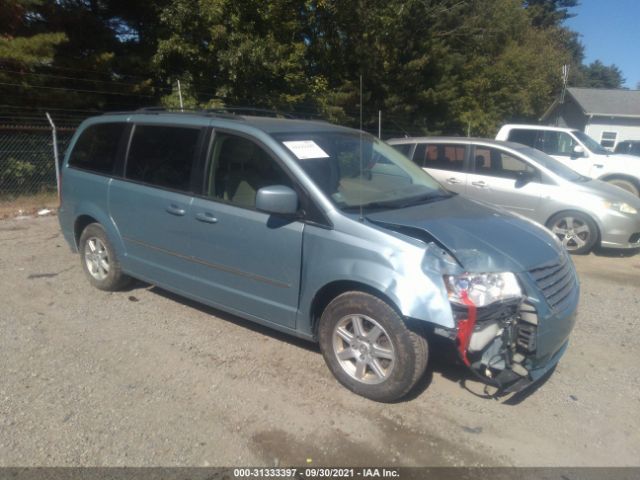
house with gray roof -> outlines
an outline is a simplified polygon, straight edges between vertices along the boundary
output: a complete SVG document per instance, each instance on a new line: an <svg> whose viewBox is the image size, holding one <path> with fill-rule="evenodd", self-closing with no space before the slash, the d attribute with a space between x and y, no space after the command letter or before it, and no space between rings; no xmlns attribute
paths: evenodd
<svg viewBox="0 0 640 480"><path fill-rule="evenodd" d="M573 128L581 130L599 142L606 148L613 149L618 142L626 140L640 140L640 90L581 88L567 88L564 100L556 100L541 118L541 121L549 125Z"/></svg>

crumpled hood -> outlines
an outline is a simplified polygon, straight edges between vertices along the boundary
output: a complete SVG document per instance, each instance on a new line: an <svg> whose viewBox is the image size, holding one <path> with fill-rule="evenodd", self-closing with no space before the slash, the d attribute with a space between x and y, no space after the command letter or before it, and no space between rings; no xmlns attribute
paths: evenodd
<svg viewBox="0 0 640 480"><path fill-rule="evenodd" d="M550 233L542 227L524 218L457 195L446 199L406 208L367 214L366 219L382 227L400 231L407 235L422 239L425 233L451 252L467 272L478 272L510 271L515 272L526 271L538 266L558 259L562 252L562 247L557 244Z"/></svg>

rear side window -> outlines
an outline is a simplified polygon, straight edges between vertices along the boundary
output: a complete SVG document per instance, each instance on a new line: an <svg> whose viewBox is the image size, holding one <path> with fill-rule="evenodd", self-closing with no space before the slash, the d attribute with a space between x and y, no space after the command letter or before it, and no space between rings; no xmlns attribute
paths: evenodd
<svg viewBox="0 0 640 480"><path fill-rule="evenodd" d="M180 191L189 191L193 162L200 133L200 129L183 127L136 125L126 164L126 178L157 186L164 187Z"/></svg>
<svg viewBox="0 0 640 480"><path fill-rule="evenodd" d="M75 167L99 173L111 173L113 172L120 141L125 127L125 123L103 123L90 126L82 132L71 153L69 159L69 165Z"/></svg>
<svg viewBox="0 0 640 480"><path fill-rule="evenodd" d="M410 154L414 144L408 143L404 144L397 144L391 145L392 147L400 152L407 157L410 158Z"/></svg>
<svg viewBox="0 0 640 480"><path fill-rule="evenodd" d="M537 130L523 129L515 129L510 131L508 136L508 140L513 142L523 144L532 147L536 148L536 139L539 133Z"/></svg>
<svg viewBox="0 0 640 480"><path fill-rule="evenodd" d="M416 148L414 155L414 160L420 167L460 172L464 171L465 145L443 144L419 144Z"/></svg>

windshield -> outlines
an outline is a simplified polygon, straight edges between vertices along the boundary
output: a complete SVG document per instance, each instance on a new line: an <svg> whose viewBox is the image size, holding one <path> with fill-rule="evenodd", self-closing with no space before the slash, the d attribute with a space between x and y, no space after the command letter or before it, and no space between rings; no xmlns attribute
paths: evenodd
<svg viewBox="0 0 640 480"><path fill-rule="evenodd" d="M584 133L580 131L574 130L576 131L572 131L573 135L584 144L587 149L592 152L596 154L601 154L608 155L611 153L603 147L597 142L593 139Z"/></svg>
<svg viewBox="0 0 640 480"><path fill-rule="evenodd" d="M529 147L521 146L523 147L516 149L522 154L533 159L538 163L557 175L566 180L573 182L587 181L589 178L581 175L557 160L539 150Z"/></svg>
<svg viewBox="0 0 640 480"><path fill-rule="evenodd" d="M437 181L395 149L366 133L335 132L314 132L274 134L274 138L283 144L293 157L315 183L339 209L346 210L361 208L400 208L414 204L432 201L453 195L442 187Z"/></svg>

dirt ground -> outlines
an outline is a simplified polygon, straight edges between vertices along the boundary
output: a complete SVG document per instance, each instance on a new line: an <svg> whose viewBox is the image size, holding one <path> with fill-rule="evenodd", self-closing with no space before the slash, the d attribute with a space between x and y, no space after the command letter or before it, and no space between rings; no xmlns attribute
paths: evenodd
<svg viewBox="0 0 640 480"><path fill-rule="evenodd" d="M71 254L61 235L55 217L0 221L0 466L58 465L70 466L219 465L346 465L617 466L640 465L640 374L637 367L640 354L640 255L629 257L594 255L574 258L583 284L579 318L567 353L549 380L527 394L500 401L480 397L482 389L463 369L433 359L419 391L404 402L390 405L374 403L351 394L333 379L315 345L267 330L232 316L181 299L149 285L139 284L129 291L110 294L93 289L84 278L77 255Z"/></svg>

